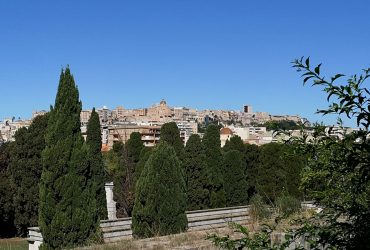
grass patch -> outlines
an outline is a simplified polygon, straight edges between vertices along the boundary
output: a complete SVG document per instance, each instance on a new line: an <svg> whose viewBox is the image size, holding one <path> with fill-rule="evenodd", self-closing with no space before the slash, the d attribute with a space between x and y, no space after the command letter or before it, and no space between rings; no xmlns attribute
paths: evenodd
<svg viewBox="0 0 370 250"><path fill-rule="evenodd" d="M22 238L11 238L7 239L0 239L0 250L27 250L28 248L28 243L26 239Z"/></svg>

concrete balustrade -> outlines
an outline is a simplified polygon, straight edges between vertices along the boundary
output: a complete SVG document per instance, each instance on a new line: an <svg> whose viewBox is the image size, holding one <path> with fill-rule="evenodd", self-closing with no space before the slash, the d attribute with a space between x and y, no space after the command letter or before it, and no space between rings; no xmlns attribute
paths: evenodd
<svg viewBox="0 0 370 250"><path fill-rule="evenodd" d="M248 224L250 219L249 214L249 206L241 206L239 207L235 207L215 209L192 211L187 212L188 224L188 231L198 231L216 228L227 227L229 222L236 222L243 225ZM132 239L132 228L131 230L132 221L131 217L126 218L103 220L101 221L100 226L102 231L104 242L113 242L125 239ZM38 249L38 247L42 242L42 236L38 227L29 228L29 249L31 250Z"/></svg>

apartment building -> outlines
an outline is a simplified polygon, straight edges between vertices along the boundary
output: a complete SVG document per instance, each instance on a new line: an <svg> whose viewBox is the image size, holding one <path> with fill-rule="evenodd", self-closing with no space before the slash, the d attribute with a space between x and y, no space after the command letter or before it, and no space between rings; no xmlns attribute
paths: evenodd
<svg viewBox="0 0 370 250"><path fill-rule="evenodd" d="M143 142L144 146L150 147L154 146L159 142L160 136L160 126L141 125L133 124L114 124L107 127L107 144L109 149L113 149L113 144L119 142L126 143L130 137L131 133L135 132L139 132L141 134L141 138Z"/></svg>

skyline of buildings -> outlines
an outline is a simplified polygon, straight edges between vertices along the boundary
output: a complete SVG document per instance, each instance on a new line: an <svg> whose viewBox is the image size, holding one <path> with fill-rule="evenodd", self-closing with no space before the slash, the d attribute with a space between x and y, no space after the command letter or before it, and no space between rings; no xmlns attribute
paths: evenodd
<svg viewBox="0 0 370 250"><path fill-rule="evenodd" d="M227 140L236 135L241 137L244 143L260 145L281 140L274 135L272 130L268 130L263 124L268 121L292 121L296 123L306 123L310 121L297 115L272 115L266 112L254 112L252 105L243 105L242 111L228 110L199 110L187 107L172 107L168 105L166 101L162 99L159 103L154 104L149 107L145 108L126 109L122 106L118 106L114 109L110 109L105 106L96 110L100 118L102 137L102 150L106 151L112 148L114 143L119 142L126 143L130 137L131 133L136 132L140 133L144 145L150 147L155 145L159 142L160 136L160 129L163 124L169 122L176 122L179 129L181 139L185 145L191 134L200 134L202 137L203 128L212 123L220 125L220 135L221 147L225 144ZM45 114L48 111L34 111L31 119L20 119L10 118L0 121L0 140L4 142L14 140L14 135L17 130L22 127L28 127L36 116ZM86 138L86 129L92 110L82 110L80 114L81 128L82 135ZM297 134L297 130L292 132Z"/></svg>

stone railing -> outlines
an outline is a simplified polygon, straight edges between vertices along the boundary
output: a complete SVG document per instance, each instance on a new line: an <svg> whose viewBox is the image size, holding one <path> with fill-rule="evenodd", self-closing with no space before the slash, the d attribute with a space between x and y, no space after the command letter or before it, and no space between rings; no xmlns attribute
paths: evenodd
<svg viewBox="0 0 370 250"><path fill-rule="evenodd" d="M227 227L229 222L236 222L244 225L248 224L250 220L249 213L249 206L242 206L238 207L233 207L205 210L191 211L187 212L188 226L188 231L196 231L207 230L216 228ZM131 226L132 222L131 217L124 218L109 220L101 220L100 226L103 234L104 242L113 242L125 239L129 239L132 238L132 233ZM42 236L38 227L29 228L29 249L37 249L42 242Z"/></svg>

